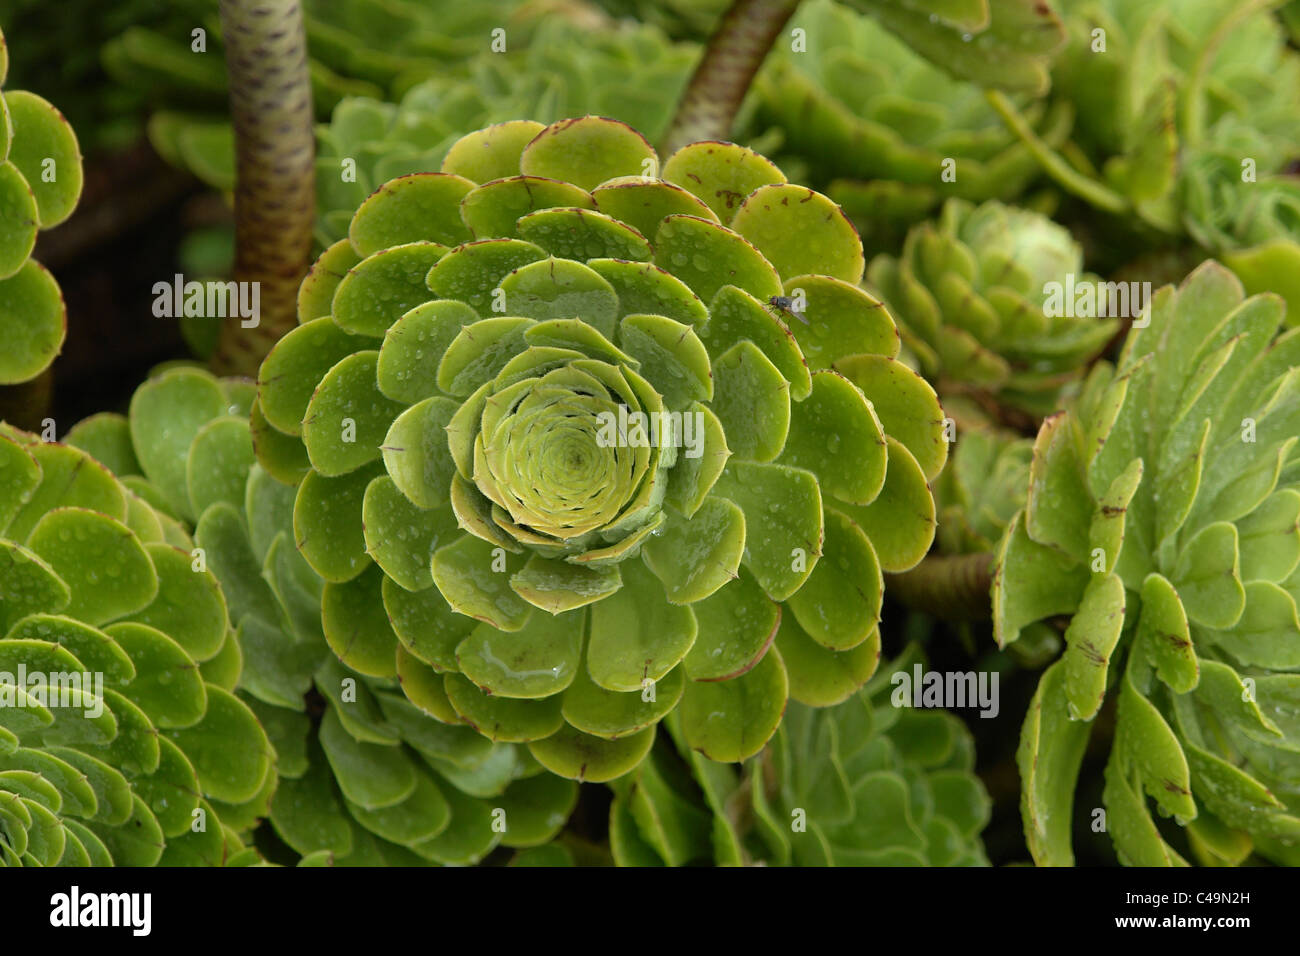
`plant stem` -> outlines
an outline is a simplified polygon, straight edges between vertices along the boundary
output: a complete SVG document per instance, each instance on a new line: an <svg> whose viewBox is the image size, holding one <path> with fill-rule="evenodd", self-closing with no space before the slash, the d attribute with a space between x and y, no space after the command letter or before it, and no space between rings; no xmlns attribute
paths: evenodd
<svg viewBox="0 0 1300 956"><path fill-rule="evenodd" d="M775 40L798 6L799 0L735 0L719 22L687 87L665 138L663 153L668 154L683 146L697 141L727 139L745 95Z"/></svg>
<svg viewBox="0 0 1300 956"><path fill-rule="evenodd" d="M310 264L315 207L313 112L303 19L299 0L221 0L220 9L230 81L230 99L236 146L236 244L235 281L258 283L260 312L256 327L244 328L237 316L224 321L212 366L217 373L254 376L262 359L278 338L295 325L297 289Z"/></svg>
<svg viewBox="0 0 1300 956"><path fill-rule="evenodd" d="M990 592L994 560L992 553L982 552L973 554L953 555L930 554L909 571L885 575L887 594L909 607L948 621L966 621L989 620L992 613Z"/></svg>
<svg viewBox="0 0 1300 956"><path fill-rule="evenodd" d="M1102 183L1076 171L1035 133L1006 95L999 90L985 90L985 96L1007 126L1026 146L1045 171L1065 190L1083 199L1099 209L1121 216L1131 211L1128 200Z"/></svg>

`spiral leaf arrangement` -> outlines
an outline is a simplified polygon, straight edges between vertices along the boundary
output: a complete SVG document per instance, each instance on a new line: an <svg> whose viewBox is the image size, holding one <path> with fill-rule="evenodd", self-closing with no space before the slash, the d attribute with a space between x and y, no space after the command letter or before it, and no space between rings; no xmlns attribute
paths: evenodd
<svg viewBox="0 0 1300 956"><path fill-rule="evenodd" d="M5 865L239 865L261 859L242 838L258 821L258 808L275 788L274 751L256 716L233 692L240 651L217 580L195 556L194 543L151 485L139 478L117 476L75 443L103 449L105 458L131 472L131 446L93 420L69 435L70 444L49 443L6 426L0 436L0 744L0 861Z"/></svg>
<svg viewBox="0 0 1300 956"><path fill-rule="evenodd" d="M788 696L819 706L843 700L870 677L878 656L882 574L919 562L934 536L934 505L927 483L947 458L939 405L926 383L895 359L899 338L887 311L856 285L864 270L861 247L851 226L828 198L787 181L771 163L741 146L710 142L685 147L663 164L639 133L616 121L587 117L550 125L517 121L471 133L450 148L439 172L404 176L381 187L356 211L347 238L326 250L301 288L299 325L263 363L253 421L258 458L269 474L297 485L293 519L298 549L321 578L324 636L346 666L376 679L397 676L411 702L451 725L467 725L496 741L526 744L534 759L559 776L600 782L625 774L650 751L656 722L676 710L687 743L713 760L736 761L755 755L778 727Z"/></svg>
<svg viewBox="0 0 1300 956"><path fill-rule="evenodd" d="M294 489L274 480L255 462L248 415L255 393L250 383L218 379L199 369L177 368L161 372L142 385L132 399L129 417L102 414L78 427L73 436L104 450L124 449L118 472L155 490L155 497L194 528L194 542L227 600L236 650L227 664L230 685L264 725L275 753L278 784L263 791L250 821L268 818L278 837L307 861L354 865L471 864L500 845L527 846L548 841L568 817L577 794L573 783L546 775L521 747L490 742L466 727L448 727L421 713L399 690L397 680L368 677L339 663L322 634L322 581L296 549L293 522Z"/></svg>
<svg viewBox="0 0 1300 956"><path fill-rule="evenodd" d="M899 318L906 344L929 379L938 382L941 393L983 392L1004 403L1040 415L1053 411L1065 388L1080 377L1087 360L1101 351L1119 326L1115 317L1102 317L1100 308L1085 309L1092 314L1077 314L1072 301L1057 309L1047 308L1052 282L1063 288L1067 276L1076 276L1084 285L1092 279L1084 273L1082 250L1066 229L1042 215L992 201L978 206L959 200L948 201L938 222L921 224L909 232L900 256L880 255L871 262L870 280Z"/></svg>

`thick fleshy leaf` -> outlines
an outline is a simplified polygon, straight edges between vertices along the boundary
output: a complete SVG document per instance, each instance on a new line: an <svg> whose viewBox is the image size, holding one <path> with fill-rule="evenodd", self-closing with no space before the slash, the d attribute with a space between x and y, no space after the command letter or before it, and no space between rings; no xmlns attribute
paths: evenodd
<svg viewBox="0 0 1300 956"><path fill-rule="evenodd" d="M809 471L785 465L738 461L727 465L715 486L715 493L736 503L745 514L745 548L744 563L766 593L775 601L787 600L801 588L814 570L822 551L823 525L822 498L816 477Z"/></svg>
<svg viewBox="0 0 1300 956"><path fill-rule="evenodd" d="M676 667L659 680L632 691L611 691L600 686L590 678L585 668L581 668L563 698L562 713L567 724L585 734L612 740L634 734L654 725L677 706L685 686L685 676L681 667Z"/></svg>
<svg viewBox="0 0 1300 956"><path fill-rule="evenodd" d="M431 564L432 554L439 546L459 537L456 516L448 505L424 511L413 504L397 487L390 477L381 475L370 482L366 489L362 506L362 522L367 554L381 567L386 575L408 590L417 591L432 585Z"/></svg>
<svg viewBox="0 0 1300 956"><path fill-rule="evenodd" d="M1156 666L1158 676L1177 693L1186 693L1195 686L1199 678L1198 663L1185 612L1174 587L1161 575L1153 573L1144 581L1141 593L1141 612L1134 646L1142 649Z"/></svg>
<svg viewBox="0 0 1300 956"><path fill-rule="evenodd" d="M42 468L30 452L8 437L0 435L0 529L6 528L41 484Z"/></svg>
<svg viewBox="0 0 1300 956"><path fill-rule="evenodd" d="M682 664L690 680L726 680L743 674L758 663L776 636L783 615L781 607L766 595L750 573L743 570L735 581L691 606L698 624L698 635Z"/></svg>
<svg viewBox="0 0 1300 956"><path fill-rule="evenodd" d="M432 574L437 588L455 611L503 630L518 631L524 624L532 609L510 586L510 579L523 565L523 559L469 535L464 535L460 539L437 550L433 555Z"/></svg>
<svg viewBox="0 0 1300 956"><path fill-rule="evenodd" d="M25 178L35 197L39 222L42 229L52 228L70 216L80 196L83 182L80 148L71 125L55 107L38 95L21 89L3 93L13 136L7 159Z"/></svg>
<svg viewBox="0 0 1300 956"><path fill-rule="evenodd" d="M713 380L710 374L708 353L692 327L660 315L632 314L624 317L619 326L619 342L623 349L640 362L640 373L660 390L667 408L671 410L685 409L693 401L710 401L713 397Z"/></svg>
<svg viewBox="0 0 1300 956"><path fill-rule="evenodd" d="M790 384L791 397L802 402L808 395L811 385L808 369L795 337L788 325L790 317L780 313L771 302L765 303L736 286L728 284L721 287L711 300L709 322L701 334L712 355L722 355L736 343L747 339L758 347Z"/></svg>
<svg viewBox="0 0 1300 956"><path fill-rule="evenodd" d="M513 783L502 796L501 801L506 827L502 840L503 844L513 847L534 847L546 844L557 835L567 821L578 800L578 786L550 774L539 774Z"/></svg>
<svg viewBox="0 0 1300 956"><path fill-rule="evenodd" d="M751 242L785 279L812 272L855 284L862 279L865 269L861 243L856 230L839 206L823 195L805 187L782 183L762 186L752 192L736 212L730 224L733 229Z"/></svg>
<svg viewBox="0 0 1300 956"><path fill-rule="evenodd" d="M172 511L186 517L195 517L189 507L187 464L187 452L198 430L212 419L225 415L228 403L216 380L198 369L173 369L141 385L132 397L129 414L133 443L145 474L162 494Z"/></svg>
<svg viewBox="0 0 1300 956"><path fill-rule="evenodd" d="M376 368L377 384L384 395L397 401L415 403L437 394L437 356L441 355L460 332L461 328L478 320L479 314L463 302L438 299L417 306L405 314L387 330Z"/></svg>
<svg viewBox="0 0 1300 956"><path fill-rule="evenodd" d="M641 691L647 681L658 682L687 655L699 632L692 608L669 602L665 597L664 588L642 562L632 560L622 564L623 586L615 593L594 604L591 609L591 626L586 659L587 672L594 682L605 690L619 692Z"/></svg>
<svg viewBox="0 0 1300 956"><path fill-rule="evenodd" d="M447 696L461 718L480 733L494 741L520 743L540 740L556 732L564 722L561 713L561 695L557 694L543 699L515 699L490 695L459 674L448 673L444 678Z"/></svg>
<svg viewBox="0 0 1300 956"><path fill-rule="evenodd" d="M735 232L708 220L686 215L665 217L653 241L656 264L681 280L704 301L710 301L723 285L736 285L762 301L782 294L781 281L774 268L750 242Z"/></svg>
<svg viewBox="0 0 1300 956"><path fill-rule="evenodd" d="M782 462L814 473L823 492L852 504L867 504L875 498L886 480L887 452L884 430L872 406L852 382L832 370L823 370L811 376L811 397L791 405L791 432L782 453Z"/></svg>
<svg viewBox="0 0 1300 956"><path fill-rule="evenodd" d="M636 733L612 740L586 734L566 724L551 736L528 744L530 753L550 772L569 779L594 783L608 782L621 776L640 764L653 745L655 734L654 727L649 727Z"/></svg>
<svg viewBox="0 0 1300 956"><path fill-rule="evenodd" d="M195 563L190 553L159 542L144 545L158 579L158 593L151 603L131 616L132 620L157 629L182 646L188 655L196 661L205 661L217 653L225 639L228 625L226 601L217 579L210 570L195 570Z"/></svg>
<svg viewBox="0 0 1300 956"><path fill-rule="evenodd" d="M1104 700L1110 658L1119 640L1125 619L1125 594L1123 583L1117 575L1094 575L1085 589L1076 612L1065 634L1066 650L1062 659L1065 675L1065 688L1072 719L1091 720L1096 714Z"/></svg>
<svg viewBox="0 0 1300 956"><path fill-rule="evenodd" d="M509 315L526 317L538 320L579 318L591 325L608 339L612 339L619 310L618 298L612 286L596 272L581 263L562 259L546 259L518 267L503 278L498 286L504 294L504 304Z"/></svg>
<svg viewBox="0 0 1300 956"><path fill-rule="evenodd" d="M186 478L191 508L195 514L201 514L210 505L218 501L224 501L236 506L242 505L248 471L255 459L247 420L241 417L223 416L208 423L199 430L190 446L186 468Z"/></svg>
<svg viewBox="0 0 1300 956"><path fill-rule="evenodd" d="M785 710L788 688L786 673L778 651L770 649L757 666L742 675L730 680L709 682L688 681L680 708L683 733L689 746L712 760L730 762L747 759L759 751L775 731Z"/></svg>
<svg viewBox="0 0 1300 956"><path fill-rule="evenodd" d="M79 421L65 436L64 443L85 451L117 476L141 474L141 470L132 444L128 419L120 413L102 412Z"/></svg>
<svg viewBox="0 0 1300 956"><path fill-rule="evenodd" d="M787 671L790 697L808 706L825 707L841 703L865 684L876 671L881 651L879 630L873 630L868 638L847 651L834 651L810 637L792 615L782 615L776 643Z"/></svg>
<svg viewBox="0 0 1300 956"><path fill-rule="evenodd" d="M27 614L39 612L58 612L66 608L71 599L72 593L68 585L47 562L34 553L11 542L0 539L0 572L3 576L6 600L0 607L0 630L6 631Z"/></svg>
<svg viewBox="0 0 1300 956"><path fill-rule="evenodd" d="M39 225L36 198L27 180L15 165L6 161L0 161L0 207L4 212L4 226L0 238L0 276L8 278L21 269L33 250ZM6 144L10 132L4 107L0 105L0 117ZM7 148L0 151L0 156L7 155Z"/></svg>
<svg viewBox="0 0 1300 956"><path fill-rule="evenodd" d="M382 586L382 597L389 620L403 649L420 661L440 671L456 670L455 650L460 643L475 627L474 619L455 612L437 587L411 593L385 576ZM398 665L400 676L401 658L399 653Z"/></svg>
<svg viewBox="0 0 1300 956"><path fill-rule="evenodd" d="M620 590L623 584L618 565L600 566L583 566L534 555L529 558L524 567L510 577L509 586L529 604L553 615L561 614L594 603L602 602Z"/></svg>
<svg viewBox="0 0 1300 956"><path fill-rule="evenodd" d="M328 581L341 582L354 578L372 564L367 556L363 524L363 512L365 493L370 483L384 471L381 464L375 463L339 477L326 477L315 471L309 473L298 487L293 510L293 523L296 545L313 569Z"/></svg>
<svg viewBox="0 0 1300 956"><path fill-rule="evenodd" d="M899 353L900 338L897 326L883 303L856 285L823 275L815 274L791 277L785 281L784 296L803 303L801 314L807 322L787 322L810 369L816 370L829 368L839 359L853 354L868 353L893 358Z"/></svg>
<svg viewBox="0 0 1300 956"><path fill-rule="evenodd" d="M516 120L493 125L461 137L451 148L442 162L441 172L459 175L478 183L483 183L518 172L520 155L525 147L546 127L542 123L528 120Z"/></svg>
<svg viewBox="0 0 1300 956"><path fill-rule="evenodd" d="M487 318L461 329L442 354L438 367L437 384L442 391L463 398L470 396L483 382L492 380L511 358L525 349L524 332L533 324L528 318L512 317Z"/></svg>
<svg viewBox="0 0 1300 956"><path fill-rule="evenodd" d="M331 315L333 298L339 284L350 269L358 264L361 260L348 240L342 239L327 248L313 264L299 287L297 302L299 324L307 324L313 320Z"/></svg>
<svg viewBox="0 0 1300 956"><path fill-rule="evenodd" d="M786 182L785 177L771 161L745 147L730 143L705 141L691 144L681 148L665 161L662 176L665 181L679 185L706 203L725 223L730 221L746 197L761 186Z"/></svg>
<svg viewBox="0 0 1300 956"><path fill-rule="evenodd" d="M587 262L588 266L610 284L619 299L619 315L640 314L661 315L698 329L704 326L709 317L709 310L688 286L670 272L651 263L596 258Z"/></svg>
<svg viewBox="0 0 1300 956"><path fill-rule="evenodd" d="M302 437L312 464L318 474L332 477L347 474L380 457L384 438L393 420L403 409L402 405L389 399L380 392L376 381L377 351L365 350L351 355L337 363L320 382L308 404L302 424Z"/></svg>
<svg viewBox="0 0 1300 956"><path fill-rule="evenodd" d="M683 448L674 467L669 474L669 483L664 499L687 518L691 518L705 501L732 454L727 444L723 425L711 409L697 402L683 411L683 426L689 419L692 431L688 434L683 429Z"/></svg>
<svg viewBox="0 0 1300 956"><path fill-rule="evenodd" d="M1198 811L1193 798L1187 760L1176 736L1154 705L1139 693L1133 685L1130 671L1121 682L1115 747L1137 767L1145 789L1167 814L1175 815L1181 822L1193 819Z"/></svg>
<svg viewBox="0 0 1300 956"><path fill-rule="evenodd" d="M660 222L669 215L683 214L716 219L713 213L705 203L682 187L666 181L638 175L611 178L593 189L592 194L600 211L635 228L644 236L654 236Z"/></svg>
<svg viewBox="0 0 1300 956"><path fill-rule="evenodd" d="M333 708L327 710L321 723L319 740L337 783L346 799L364 808L374 810L397 806L415 793L419 773L412 759L400 748L356 741L344 728Z"/></svg>
<svg viewBox="0 0 1300 956"><path fill-rule="evenodd" d="M471 235L459 216L459 204L462 198L475 187L475 183L461 176L444 173L427 172L402 176L387 182L373 193L356 209L349 230L349 239L355 252L364 258L385 249L418 241L431 241L448 246L454 246L469 239Z"/></svg>
<svg viewBox="0 0 1300 956"><path fill-rule="evenodd" d="M1075 786L1092 724L1072 719L1066 707L1064 666L1058 662L1044 671L1022 728L1017 761L1022 776L1021 809L1027 841L1036 864L1048 866L1071 866L1074 861L1071 838Z"/></svg>
<svg viewBox="0 0 1300 956"><path fill-rule="evenodd" d="M529 175L520 175L495 180L485 183L469 193L461 203L461 217L476 239L518 239L516 223L522 217L533 211L555 207L577 207L594 209L596 203L588 191L569 182Z"/></svg>
<svg viewBox="0 0 1300 956"><path fill-rule="evenodd" d="M590 190L608 180L621 176L654 174L657 170L657 156L643 136L624 123L594 116L559 121L542 131L524 149L520 158L520 171L527 175L560 179Z"/></svg>
<svg viewBox="0 0 1300 956"><path fill-rule="evenodd" d="M581 208L556 207L532 212L520 218L517 223L518 236L544 249L553 256L574 259L586 259L604 257L635 261L649 261L652 251L649 242L633 227L597 211Z"/></svg>
<svg viewBox="0 0 1300 956"><path fill-rule="evenodd" d="M1192 538L1183 549L1171 578L1179 595L1190 621L1208 627L1229 628L1239 619L1245 606L1245 592L1240 578L1237 528L1228 522L1217 522L1205 527Z"/></svg>
<svg viewBox="0 0 1300 956"><path fill-rule="evenodd" d="M299 437L281 432L269 423L262 411L259 398L251 407L249 427L255 455L260 466L277 481L286 485L296 485L310 469L311 465L306 450Z"/></svg>
<svg viewBox="0 0 1300 956"><path fill-rule="evenodd" d="M587 617L586 611L580 609L557 615L533 613L520 631L503 632L490 625L478 625L456 649L456 659L460 672L477 686L495 696L534 699L558 694L571 684L579 670Z"/></svg>
<svg viewBox="0 0 1300 956"><path fill-rule="evenodd" d="M332 318L346 332L379 338L403 315L430 297L426 281L429 271L448 249L438 242L418 241L387 248L368 257L351 269L339 284L332 302Z"/></svg>
<svg viewBox="0 0 1300 956"><path fill-rule="evenodd" d="M764 462L774 461L784 447L790 426L790 385L776 367L752 342L745 340L738 343L713 361L714 399L711 406L723 425L730 450L737 459Z"/></svg>
<svg viewBox="0 0 1300 956"><path fill-rule="evenodd" d="M1026 626L1051 615L1072 612L1088 582L1088 571L1057 551L1038 544L1025 533L1023 512L1016 515L1000 543L996 558L992 596L995 639L1003 646L1017 639Z"/></svg>
<svg viewBox="0 0 1300 956"><path fill-rule="evenodd" d="M671 511L663 533L642 548L643 559L664 585L669 601L675 604L689 604L707 597L736 577L744 548L746 531L743 511L728 499L711 495L689 519Z"/></svg>
<svg viewBox="0 0 1300 956"><path fill-rule="evenodd" d="M136 673L130 683L123 688L125 694L147 714L156 726L163 728L192 726L203 717L207 703L206 691L190 657L182 647L161 631L143 624L128 622L108 626L105 631L130 658Z"/></svg>
<svg viewBox="0 0 1300 956"><path fill-rule="evenodd" d="M841 507L866 534L877 556L881 570L896 573L915 566L928 551L935 534L935 504L922 469L906 447L890 434L886 437L888 461L885 482L878 496L868 505L863 507L847 505Z"/></svg>
<svg viewBox="0 0 1300 956"><path fill-rule="evenodd" d="M248 706L231 693L209 684L206 688L208 705L202 720L192 726L167 732L167 736L180 747L196 771L203 793L210 799L236 804L252 799L257 793L271 769L272 751L265 732Z"/></svg>
<svg viewBox="0 0 1300 956"><path fill-rule="evenodd" d="M66 309L59 286L49 271L35 260L22 261L14 274L0 280L0 324L9 332L6 350L0 358L0 384L23 383L41 373L60 352L66 335ZM4 169L13 167L0 166L0 190L4 189ZM0 192L0 204L4 201Z"/></svg>
<svg viewBox="0 0 1300 956"><path fill-rule="evenodd" d="M276 343L259 370L259 405L268 422L281 432L292 435L299 435L314 391L330 369L357 350L358 338L345 332L332 321L317 319L292 330Z"/></svg>
<svg viewBox="0 0 1300 956"><path fill-rule="evenodd" d="M831 650L843 651L856 647L875 633L880 617L884 582L871 540L851 518L833 508L825 510L825 537L822 554L802 587L788 599L788 606L804 631L816 641Z"/></svg>
<svg viewBox="0 0 1300 956"><path fill-rule="evenodd" d="M446 399L434 397L412 406L397 417L385 437L382 449L385 466L396 486L409 501L420 508L434 508L447 503L451 479L455 466L448 443L446 428L456 410L457 405Z"/></svg>
<svg viewBox="0 0 1300 956"><path fill-rule="evenodd" d="M836 361L833 367L860 389L871 404L886 433L906 447L921 467L927 480L935 477L942 469L948 457L948 442L945 438L945 416L934 391L925 380L901 363L885 356L858 354Z"/></svg>
<svg viewBox="0 0 1300 956"><path fill-rule="evenodd" d="M97 624L135 612L149 605L158 594L158 580L148 554L139 540L125 525L103 514L79 508L57 508L47 513L37 524L27 541L27 547L44 561L70 587L71 599L63 612L91 624Z"/></svg>
<svg viewBox="0 0 1300 956"><path fill-rule="evenodd" d="M74 506L94 511L122 521L127 519L126 498L121 487L104 467L77 449L53 443L38 443L27 448L28 461L34 461L39 470L40 483L31 487L32 473L25 460L17 464L27 477L20 479L27 488L18 492L18 507L6 530L6 535L13 540L24 541L36 525L52 508Z"/></svg>
<svg viewBox="0 0 1300 956"><path fill-rule="evenodd" d="M327 582L322 594L321 621L325 638L337 657L350 668L368 676L390 677L395 675L397 639L385 612L381 589L385 576L379 568L373 565L358 577L342 583Z"/></svg>

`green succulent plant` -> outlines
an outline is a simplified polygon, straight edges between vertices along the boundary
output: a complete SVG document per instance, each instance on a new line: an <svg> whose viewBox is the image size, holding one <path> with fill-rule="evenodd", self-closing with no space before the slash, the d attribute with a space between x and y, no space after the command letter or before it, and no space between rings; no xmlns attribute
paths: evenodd
<svg viewBox="0 0 1300 956"><path fill-rule="evenodd" d="M697 51L688 44L671 44L654 28L624 24L594 34L563 19L541 23L526 50L513 57L485 53L468 66L468 75L429 79L410 90L397 105L358 97L341 102L318 132L318 238L324 247L346 236L355 209L380 185L403 174L437 171L451 146L463 135L491 124L524 118L547 124L568 116L592 114L618 118L656 140L669 123L672 106L688 78Z"/></svg>
<svg viewBox="0 0 1300 956"><path fill-rule="evenodd" d="M929 380L936 382L941 394L988 395L1007 405L1041 415L1053 410L1064 389L1079 378L1088 359L1100 352L1119 327L1116 318L1100 318L1095 294L1090 315L1079 314L1068 292L1072 278L1080 288L1097 280L1084 272L1082 249L1067 230L1041 214L991 201L976 207L962 200L949 200L937 222L920 224L910 231L899 256L883 254L871 261L869 281L898 317L905 345Z"/></svg>
<svg viewBox="0 0 1300 956"><path fill-rule="evenodd" d="M1039 864L1070 864L1075 777L1097 713L1108 698L1117 702L1104 797L1107 830L1122 863L1137 865L1182 864L1190 855L1209 863L1238 863L1254 852L1277 862L1297 863L1300 732L1294 720L1300 652L1300 527L1300 331L1276 337L1286 308L1277 295L1245 296L1240 282L1224 267L1210 260L1178 286L1160 289L1141 323L1130 332L1116 367L1100 364L1068 411L1047 420L1037 436L1026 505L1001 541L993 593L995 633L1001 645L1013 641L1030 622L1068 615L1064 655L1043 674L1021 737L1022 811L1029 847ZM1158 824L1151 814L1147 796L1178 825Z"/></svg>
<svg viewBox="0 0 1300 956"><path fill-rule="evenodd" d="M129 417L102 415L91 420L96 443L126 449L122 473L143 472L166 506L194 527L194 541L223 590L242 654L229 666L230 684L264 724L277 754L278 789L266 791L249 824L267 817L279 839L310 862L322 854L332 863L349 866L475 864L499 845L522 847L547 842L566 821L576 799L576 784L545 774L523 747L492 743L467 727L449 726L420 711L419 675L410 675L400 661L387 677L366 676L338 661L321 629L337 630L340 617L373 614L375 607L341 605L322 595L325 585L296 548L293 512L296 488L277 481L255 462L249 416L255 401L252 383L220 381L199 368L166 369L141 385L132 399ZM403 694L398 680L416 680Z"/></svg>
<svg viewBox="0 0 1300 956"><path fill-rule="evenodd" d="M60 289L52 274L31 257L38 231L53 227L70 216L80 195L83 179L80 151L75 134L58 110L40 96L19 89L0 92L0 327L6 330L6 345L0 357L0 384L20 383L36 377L47 368L61 349L66 333L66 313ZM8 65L8 45L0 32L0 86L4 83Z"/></svg>
<svg viewBox="0 0 1300 956"><path fill-rule="evenodd" d="M890 674L923 662L914 645L857 692L836 706L818 709L792 702L780 728L763 752L738 769L711 763L684 746L656 748L651 758L618 783L610 820L611 848L619 865L658 866L687 864L813 866L988 866L979 835L990 818L991 801L975 773L973 739L961 720L947 711L892 706Z"/></svg>
<svg viewBox="0 0 1300 956"><path fill-rule="evenodd" d="M754 755L777 728L788 696L823 706L843 699L870 677L878 652L882 574L918 563L934 538L933 501L927 484L947 458L938 399L921 378L893 358L899 341L889 313L857 286L864 264L854 230L828 198L787 181L771 163L739 145L703 142L679 150L662 165L643 137L617 121L585 116L548 126L519 120L472 133L450 148L439 172L400 177L377 190L355 213L347 239L326 249L301 287L299 326L278 343L261 367L254 431L259 460L270 474L297 483L293 526L304 559L323 577L324 635L345 665L372 677L402 676L402 690L428 712L503 742L525 743L538 762L560 776L602 782L627 772L650 751L656 722L676 709L685 741L714 760L735 761Z"/></svg>
<svg viewBox="0 0 1300 956"><path fill-rule="evenodd" d="M0 425L0 769L0 862L4 865L239 865L261 860L242 835L252 826L251 811L268 798L276 783L271 745L255 714L231 692L240 652L217 580L198 560L191 537L159 501L156 489L136 477L119 477L75 444L103 445L108 460L130 472L130 445L108 440L93 419L61 445Z"/></svg>
<svg viewBox="0 0 1300 956"><path fill-rule="evenodd" d="M1077 150L1069 155L1076 172L1105 185L1125 207L1110 209L1172 236L1189 236L1236 271L1251 292L1265 291L1264 280L1287 297L1292 313L1300 303L1300 284L1292 276L1300 270L1300 183L1291 164L1300 156L1300 54L1287 46L1285 31L1265 3L1238 3L1233 0L1176 0L1158 5L1135 0L1096 0L1071 9L1068 19L1070 44L1053 69L1054 95L1073 104L1078 115Z"/></svg>
<svg viewBox="0 0 1300 956"><path fill-rule="evenodd" d="M853 216L870 244L879 248L893 247L896 232L928 214L946 197L1013 200L1042 175L1033 154L1008 131L975 82L951 77L942 64L932 63L873 19L832 0L811 0L799 8L789 27L804 32L796 40L780 39L755 84L753 128L781 141L777 158L785 166L805 173ZM1069 110L1057 109L1049 114L1041 101L1028 107L1028 115L1041 136L1057 145L1069 132Z"/></svg>

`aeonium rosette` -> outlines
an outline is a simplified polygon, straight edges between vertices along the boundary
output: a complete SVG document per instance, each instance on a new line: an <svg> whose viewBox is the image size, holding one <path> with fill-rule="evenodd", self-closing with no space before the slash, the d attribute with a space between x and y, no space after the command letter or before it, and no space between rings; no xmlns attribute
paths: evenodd
<svg viewBox="0 0 1300 956"><path fill-rule="evenodd" d="M616 121L585 116L551 125L513 121L469 134L449 150L440 172L403 176L378 189L355 213L347 239L327 248L300 290L300 322L263 363L253 421L258 457L271 474L297 485L294 519L298 548L327 583L321 600L325 636L345 664L367 675L397 675L411 701L442 721L468 724L495 740L524 743L548 770L576 779L611 780L644 758L660 718L677 708L687 743L714 760L736 761L755 754L778 727L788 696L819 706L843 700L869 678L878 660L882 574L919 562L934 536L934 504L927 484L946 459L941 410L931 388L895 359L900 341L889 313L857 286L865 264L855 231L830 199L787 181L769 161L740 146L712 141L685 146L663 164L641 135Z"/></svg>
<svg viewBox="0 0 1300 956"><path fill-rule="evenodd" d="M1300 676L1300 330L1284 331L1286 304L1274 293L1247 297L1240 279L1211 259L1176 286L1164 286L1129 332L1116 365L1098 363L1076 401L1044 422L1035 442L1025 507L1013 517L1000 543L992 593L995 637L1003 645L1021 639L1028 628L1067 615L1063 655L1044 672L1023 726L1018 758L1024 782L1021 805L1028 847L1039 865L1070 865L1075 814L1074 794L1089 737L1110 722L1096 719L1109 698L1116 703L1103 793L1109 838L1125 865L1236 865L1255 855L1286 866L1300 861L1300 730L1295 719ZM1157 813L1178 825L1157 825Z"/></svg>

